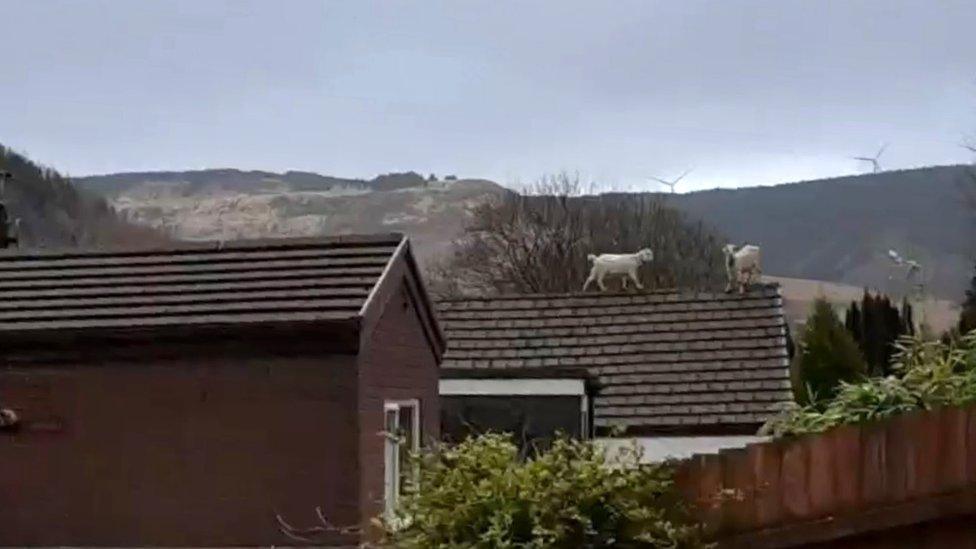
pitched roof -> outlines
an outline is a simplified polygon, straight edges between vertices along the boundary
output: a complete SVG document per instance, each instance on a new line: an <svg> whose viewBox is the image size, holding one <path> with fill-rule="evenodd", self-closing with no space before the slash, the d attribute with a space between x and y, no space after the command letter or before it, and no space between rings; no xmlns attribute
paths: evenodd
<svg viewBox="0 0 976 549"><path fill-rule="evenodd" d="M361 316L369 298L391 260L407 243L401 234L247 241L220 244L213 243L181 244L169 249L6 253L0 254L0 333L74 329L95 329L278 322L307 322L351 319Z"/></svg>
<svg viewBox="0 0 976 549"><path fill-rule="evenodd" d="M622 426L634 431L720 430L730 427L753 428L791 399L784 316L778 286L772 285L757 287L746 294L657 292L640 294L617 294L533 295L443 301L439 303L440 320L449 341L442 367L497 370L501 376L507 368L586 367L596 379L599 388L594 400L594 422L597 427Z"/></svg>

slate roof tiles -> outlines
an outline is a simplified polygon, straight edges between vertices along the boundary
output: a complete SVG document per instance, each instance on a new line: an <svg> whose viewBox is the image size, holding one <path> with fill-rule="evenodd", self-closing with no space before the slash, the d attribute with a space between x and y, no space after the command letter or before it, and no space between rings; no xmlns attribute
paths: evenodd
<svg viewBox="0 0 976 549"><path fill-rule="evenodd" d="M356 317L403 239L402 235L389 235L250 241L221 244L180 244L173 248L155 250L0 253L0 332L26 332L60 329L86 329L292 321L344 320Z"/></svg>
<svg viewBox="0 0 976 549"><path fill-rule="evenodd" d="M791 399L784 318L778 285L764 285L745 294L660 292L624 295L592 294L540 295L441 301L439 305L440 319L449 343L442 367L453 369L465 368L503 371L510 368L584 367L594 377L599 388L594 400L594 421L597 427L619 426L636 428L674 430L692 426L754 426L763 422Z"/></svg>

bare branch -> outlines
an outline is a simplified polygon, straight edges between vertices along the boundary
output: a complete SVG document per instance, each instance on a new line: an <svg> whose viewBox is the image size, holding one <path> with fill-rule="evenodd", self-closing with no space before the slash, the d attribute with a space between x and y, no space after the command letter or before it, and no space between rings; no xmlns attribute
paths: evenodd
<svg viewBox="0 0 976 549"><path fill-rule="evenodd" d="M445 264L441 274L450 277L468 293L554 292L577 291L590 270L586 258L588 253L628 253L650 246L658 259L644 268L644 278L652 288L680 286L694 288L713 287L723 279L718 239L700 223L689 223L680 212L665 205L658 195L613 193L598 195L586 195L577 175L561 175L541 178L537 187L522 194L512 193L474 208L465 236L456 243L455 253Z"/></svg>
<svg viewBox="0 0 976 549"><path fill-rule="evenodd" d="M327 534L347 536L350 535L357 535L362 533L361 527L355 526L339 527L330 522L325 516L320 507L316 507L315 512L320 524L306 528L298 528L291 525L275 510L275 517L279 525L279 531L291 540L307 543L317 543L317 537Z"/></svg>

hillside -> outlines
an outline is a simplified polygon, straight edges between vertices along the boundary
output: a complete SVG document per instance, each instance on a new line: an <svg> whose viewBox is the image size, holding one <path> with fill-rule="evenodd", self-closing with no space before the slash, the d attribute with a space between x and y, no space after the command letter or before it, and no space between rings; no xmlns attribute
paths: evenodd
<svg viewBox="0 0 976 549"><path fill-rule="evenodd" d="M922 263L928 292L954 301L959 298L976 251L976 225L962 201L960 185L971 184L969 166L945 166L846 177L773 186L667 195L674 205L714 226L733 242L748 241L762 246L765 272L779 276L830 281L900 293L904 285L884 254L890 247ZM227 170L200 171L121 174L83 178L81 184L105 194L116 209L137 223L166 228L178 237L192 239L229 239L238 237L302 235L396 230L412 235L423 258L443 253L464 227L467 206L506 190L485 180L425 182L418 174L396 174L369 180L342 179L301 172L274 173Z"/></svg>
<svg viewBox="0 0 976 549"><path fill-rule="evenodd" d="M12 176L3 189L0 199L5 205L11 220L19 219L20 247L55 248L88 246L107 247L123 247L161 243L168 240L163 234L147 227L126 222L111 209L105 199L92 192L81 190L70 180L62 176L56 171L38 164L24 156L0 145L0 172L7 172Z"/></svg>
<svg viewBox="0 0 976 549"><path fill-rule="evenodd" d="M496 184L484 180L427 181L416 173L387 174L370 180L337 178L302 172L276 173L232 170L203 170L199 171L119 174L82 178L80 184L105 195L116 211L132 222L162 229L177 238L192 240L227 240L273 236L301 236L396 231L410 234L422 258L447 252L453 237L462 231L468 207L504 190Z"/></svg>
<svg viewBox="0 0 976 549"><path fill-rule="evenodd" d="M762 246L765 272L781 276L841 282L853 285L897 290L904 273L895 273L885 253L889 248L922 263L927 290L936 295L954 299L959 298L976 257L976 214L963 205L962 186L974 185L972 166L943 166L837 178L774 186L690 193L673 197L678 207L713 224L734 242L748 241Z"/></svg>

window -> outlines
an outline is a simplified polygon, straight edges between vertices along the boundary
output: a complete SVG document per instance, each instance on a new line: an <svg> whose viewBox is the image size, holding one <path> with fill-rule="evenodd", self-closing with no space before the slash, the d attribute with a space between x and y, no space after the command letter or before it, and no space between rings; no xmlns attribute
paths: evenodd
<svg viewBox="0 0 976 549"><path fill-rule="evenodd" d="M414 473L410 467L408 459L411 452L419 451L421 438L420 427L420 406L417 400L386 402L384 406L384 419L385 443L384 454L385 470L384 501L387 515L391 514L410 476Z"/></svg>

